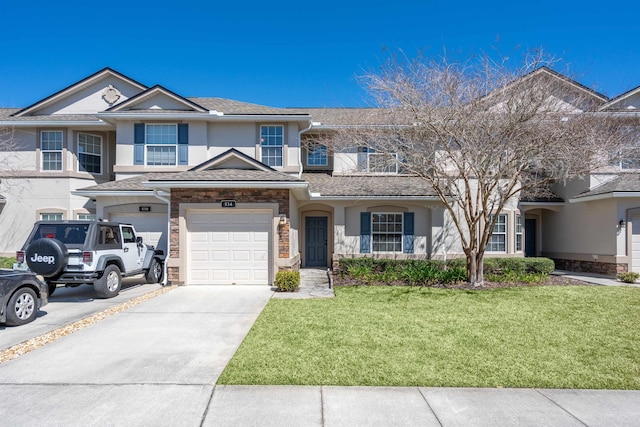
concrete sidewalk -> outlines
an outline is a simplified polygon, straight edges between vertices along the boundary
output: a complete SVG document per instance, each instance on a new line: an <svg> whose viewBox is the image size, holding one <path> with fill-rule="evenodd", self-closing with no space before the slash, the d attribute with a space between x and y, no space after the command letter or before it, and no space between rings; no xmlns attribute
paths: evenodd
<svg viewBox="0 0 640 427"><path fill-rule="evenodd" d="M636 283L626 283L618 280L612 276L593 273L589 273L577 272L561 270L556 270L551 274L558 276L566 277L572 279L580 280L589 283L606 286L621 286L640 287L640 284Z"/></svg>
<svg viewBox="0 0 640 427"><path fill-rule="evenodd" d="M188 286L180 287L0 365L0 424L15 426L51 425L78 426L201 426L375 426L513 426L640 426L640 391L496 389L405 387L263 386L215 386L216 381L273 293L267 286Z"/></svg>

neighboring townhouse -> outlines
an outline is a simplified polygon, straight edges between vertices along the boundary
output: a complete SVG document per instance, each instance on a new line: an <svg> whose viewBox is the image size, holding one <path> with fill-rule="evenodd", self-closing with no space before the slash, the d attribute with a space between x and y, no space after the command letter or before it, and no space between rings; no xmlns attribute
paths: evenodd
<svg viewBox="0 0 640 427"><path fill-rule="evenodd" d="M34 221L50 219L101 219L132 223L147 242L168 250L168 279L175 284L272 284L277 271L305 267L332 267L341 257L368 256L447 259L463 256L448 214L426 181L403 173L401 154L391 164L368 146L333 151L319 141L339 128L381 124L386 120L384 110L348 109L275 108L219 98L186 98L161 86L148 87L108 67L24 109L0 109L0 126L10 131L13 150L3 152L0 209L0 253L11 255L21 246ZM540 200L515 200L499 215L487 256L551 256L563 267L612 273L623 270L640 270L640 249L633 255L633 241L640 248L640 176L630 171L635 164L624 162L608 170L554 189L557 197ZM637 90L611 100L590 90L594 103L603 112L632 115L640 97ZM572 89L589 90L577 83L548 70L541 70Z"/></svg>

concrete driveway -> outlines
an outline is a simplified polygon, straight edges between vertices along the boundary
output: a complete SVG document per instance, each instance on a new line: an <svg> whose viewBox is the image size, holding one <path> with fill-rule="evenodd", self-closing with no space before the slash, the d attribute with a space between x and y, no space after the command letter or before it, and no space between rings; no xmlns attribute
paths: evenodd
<svg viewBox="0 0 640 427"><path fill-rule="evenodd" d="M119 295L110 299L97 299L93 287L88 285L67 288L59 286L47 305L40 310L37 319L28 324L16 327L10 327L0 324L0 351L7 348L61 327L111 307L160 288L159 284L145 284L143 277L131 277L123 280L122 288Z"/></svg>
<svg viewBox="0 0 640 427"><path fill-rule="evenodd" d="M206 412L215 382L273 293L268 286L188 286L175 289L58 340L41 348L0 365L0 410L2 425L63 425L67 426L116 425L198 425Z"/></svg>

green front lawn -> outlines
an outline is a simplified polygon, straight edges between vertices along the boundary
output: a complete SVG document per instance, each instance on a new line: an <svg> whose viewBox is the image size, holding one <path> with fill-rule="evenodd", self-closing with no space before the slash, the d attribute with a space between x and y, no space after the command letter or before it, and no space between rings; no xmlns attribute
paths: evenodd
<svg viewBox="0 0 640 427"><path fill-rule="evenodd" d="M501 387L640 389L640 288L585 286L507 288L485 291L467 291L411 287L338 287L335 299L293 300L271 300L219 379L218 384L254 384Z"/></svg>

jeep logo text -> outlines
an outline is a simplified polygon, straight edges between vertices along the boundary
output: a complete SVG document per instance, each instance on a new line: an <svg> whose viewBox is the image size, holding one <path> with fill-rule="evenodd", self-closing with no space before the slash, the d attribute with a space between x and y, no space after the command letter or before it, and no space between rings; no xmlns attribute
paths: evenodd
<svg viewBox="0 0 640 427"><path fill-rule="evenodd" d="M55 262L55 257L53 256L41 256L36 253L30 258L31 262L45 263L50 264L54 264Z"/></svg>

